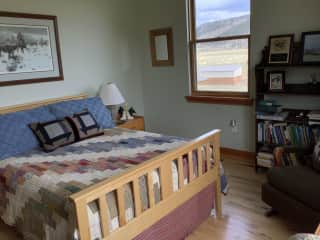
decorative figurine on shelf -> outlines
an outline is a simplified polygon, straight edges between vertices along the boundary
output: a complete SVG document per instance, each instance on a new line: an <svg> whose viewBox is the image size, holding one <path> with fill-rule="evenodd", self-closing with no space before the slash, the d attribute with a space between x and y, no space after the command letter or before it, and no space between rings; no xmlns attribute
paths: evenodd
<svg viewBox="0 0 320 240"><path fill-rule="evenodd" d="M120 117L121 122L122 121L125 121L134 119L134 117L129 113L128 106L129 105L125 104L123 109L123 107L120 107L118 112Z"/></svg>
<svg viewBox="0 0 320 240"><path fill-rule="evenodd" d="M136 112L134 108L132 107L129 109L129 113L131 117L134 117L136 114Z"/></svg>

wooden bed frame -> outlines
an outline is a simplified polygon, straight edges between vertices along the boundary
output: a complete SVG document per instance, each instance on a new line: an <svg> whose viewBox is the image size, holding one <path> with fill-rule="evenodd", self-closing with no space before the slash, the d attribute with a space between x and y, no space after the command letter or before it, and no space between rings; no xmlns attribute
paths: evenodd
<svg viewBox="0 0 320 240"><path fill-rule="evenodd" d="M118 175L96 184L70 196L71 201L73 202L75 207L79 233L81 240L91 240L90 235L89 222L87 210L87 205L92 202L96 201L99 207L103 240L125 240L132 239L147 229L213 183L215 187L215 208L217 217L221 217L220 167L220 130L214 130L195 139L181 147L163 154L133 168L120 175ZM2 114L25 110L58 102L81 99L87 98L87 94L83 94L75 96L71 96L8 107L4 107L0 108L0 114ZM119 215L120 228L112 232L109 231L109 222L107 202L105 196L109 193L114 191L116 192ZM127 223L125 217L124 186L129 183L132 184L133 188L135 216L133 220ZM146 175L148 189L149 209L142 211L140 196L139 178ZM154 170L158 170L160 174L161 192L161 201L156 204L153 189L153 181L152 174ZM172 175L172 162L176 160L178 164L179 184L179 191L173 192ZM188 184L184 186L183 157L188 155L188 169L190 178ZM194 177L194 172L192 159L195 153L197 155L198 167L198 176ZM205 159L203 159L202 149L205 149ZM214 158L214 163L205 160ZM203 164L207 167L203 170Z"/></svg>

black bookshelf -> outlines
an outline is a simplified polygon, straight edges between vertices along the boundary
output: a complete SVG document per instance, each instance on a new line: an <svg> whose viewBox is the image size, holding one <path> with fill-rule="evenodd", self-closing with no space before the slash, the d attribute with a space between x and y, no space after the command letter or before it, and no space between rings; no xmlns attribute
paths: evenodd
<svg viewBox="0 0 320 240"><path fill-rule="evenodd" d="M307 65L299 63L283 65L277 65L263 64L263 63L256 66L255 70L256 76L256 106L260 101L265 100L265 96L276 96L281 95L285 96L290 97L294 100L295 96L320 96L320 83L314 84L308 83L286 84L283 91L277 92L269 92L267 85L267 72L280 69L282 70L289 71L296 68L300 69L312 67L320 67L320 65ZM291 113L286 119L282 121L270 120L266 120L256 119L256 155L263 146L265 146L272 148L283 146L285 145L281 144L277 144L273 143L271 144L263 143L258 141L258 128L259 123L267 121L271 123L285 123L289 125L294 124L304 126L308 126L308 119L306 116L308 112L302 109L283 109L283 111L287 111ZM297 118L295 116L303 112L305 117ZM256 158L256 170L263 167L258 166L258 162ZM302 145L301 147L306 147Z"/></svg>

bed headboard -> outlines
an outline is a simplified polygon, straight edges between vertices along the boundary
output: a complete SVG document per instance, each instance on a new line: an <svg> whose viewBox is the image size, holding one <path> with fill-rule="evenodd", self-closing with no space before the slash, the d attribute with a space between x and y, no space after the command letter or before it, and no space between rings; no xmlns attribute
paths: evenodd
<svg viewBox="0 0 320 240"><path fill-rule="evenodd" d="M51 104L59 102L67 101L72 100L78 100L87 98L89 96L86 94L81 94L73 96L68 96L57 98L48 99L35 102L28 103L10 106L4 107L0 107L0 114L4 114L11 113L19 111L28 110L34 108Z"/></svg>

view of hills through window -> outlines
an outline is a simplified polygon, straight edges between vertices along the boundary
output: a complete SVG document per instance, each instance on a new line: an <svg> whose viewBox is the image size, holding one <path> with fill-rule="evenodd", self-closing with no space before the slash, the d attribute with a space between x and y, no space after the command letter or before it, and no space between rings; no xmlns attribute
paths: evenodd
<svg viewBox="0 0 320 240"><path fill-rule="evenodd" d="M248 73L249 51L250 17L250 0L195 0L195 7L194 11L196 17L195 21L196 35L196 40L197 86L197 91L234 92L248 92Z"/></svg>

